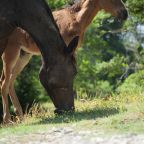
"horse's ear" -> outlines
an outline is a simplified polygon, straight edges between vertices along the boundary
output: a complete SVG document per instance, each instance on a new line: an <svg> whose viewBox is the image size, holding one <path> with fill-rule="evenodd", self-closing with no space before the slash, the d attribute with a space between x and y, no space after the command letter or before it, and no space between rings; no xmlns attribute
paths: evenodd
<svg viewBox="0 0 144 144"><path fill-rule="evenodd" d="M79 36L77 36L73 38L69 44L66 50L66 53L71 54L73 52L74 52L78 45L79 40Z"/></svg>

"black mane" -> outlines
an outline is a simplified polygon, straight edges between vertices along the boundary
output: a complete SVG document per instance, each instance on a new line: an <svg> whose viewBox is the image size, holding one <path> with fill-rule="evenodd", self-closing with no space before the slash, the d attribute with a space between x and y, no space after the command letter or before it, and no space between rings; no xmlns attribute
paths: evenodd
<svg viewBox="0 0 144 144"><path fill-rule="evenodd" d="M67 0L67 3L63 6L60 8L55 9L55 11L57 11L67 8L71 8L77 4L80 3L81 0Z"/></svg>
<svg viewBox="0 0 144 144"><path fill-rule="evenodd" d="M49 16L50 16L53 23L59 32L59 29L56 23L52 14L52 12L47 3L45 0L42 1L47 12Z"/></svg>

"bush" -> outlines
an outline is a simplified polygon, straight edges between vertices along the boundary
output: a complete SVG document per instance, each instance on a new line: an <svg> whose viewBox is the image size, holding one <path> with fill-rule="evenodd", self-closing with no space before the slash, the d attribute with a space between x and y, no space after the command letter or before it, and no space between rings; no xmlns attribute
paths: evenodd
<svg viewBox="0 0 144 144"><path fill-rule="evenodd" d="M67 1L65 0L47 0L47 2L52 10L56 9L65 5Z"/></svg>
<svg viewBox="0 0 144 144"><path fill-rule="evenodd" d="M144 91L144 70L140 70L140 71L135 72L137 73L132 74L126 79L122 85L117 88L117 92L122 93L132 93L130 92L139 93L143 93Z"/></svg>

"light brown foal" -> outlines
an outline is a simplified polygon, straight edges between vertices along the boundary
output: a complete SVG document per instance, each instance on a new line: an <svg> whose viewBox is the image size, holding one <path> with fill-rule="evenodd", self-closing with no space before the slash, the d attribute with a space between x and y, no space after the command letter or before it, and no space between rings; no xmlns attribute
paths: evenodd
<svg viewBox="0 0 144 144"><path fill-rule="evenodd" d="M124 20L127 18L127 12L125 7L122 1L120 0L81 0L80 2L75 4L70 7L64 9L58 10L53 12L54 17L58 26L60 30L60 32L66 43L67 44L76 36L80 37L79 41L79 45L80 45L83 38L84 33L86 29L93 19L98 12L99 11L103 9L107 12L111 13L114 16ZM40 55L40 51L35 43L32 39L26 32L19 28L17 28L10 36L7 43L6 48L3 55L2 54L3 66L3 73L1 77L1 83L2 81L1 89L3 102L8 97L8 93L14 106L14 110L17 115L22 119L23 118L23 114L22 109L14 89L14 81L16 78L27 64L32 56L33 55ZM4 122L8 122L7 117L6 119L6 114L10 116L10 112L5 110L5 108L8 104L7 103L3 103L4 113ZM21 50L25 52L22 53Z"/></svg>

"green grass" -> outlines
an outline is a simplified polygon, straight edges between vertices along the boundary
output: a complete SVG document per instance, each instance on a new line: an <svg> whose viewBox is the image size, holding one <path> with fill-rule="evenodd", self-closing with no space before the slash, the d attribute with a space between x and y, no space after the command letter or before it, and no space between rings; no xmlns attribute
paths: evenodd
<svg viewBox="0 0 144 144"><path fill-rule="evenodd" d="M32 116L28 114L28 115L25 116L25 120L23 123L19 124L15 124L12 126L5 126L1 125L0 132L0 137L12 134L17 135L34 132L41 131L46 131L52 128L53 127L72 127L77 130L92 130L105 131L109 133L119 133L123 132L128 133L126 132L139 133L144 133L144 97L140 94L124 94L116 96L111 96L104 98L99 99L101 98L88 99L88 98L76 100L75 102L76 108L76 112L73 114L69 113L62 116L57 116L53 114L54 107L53 107L52 103L46 103L39 107L35 104L31 110L32 114Z"/></svg>

